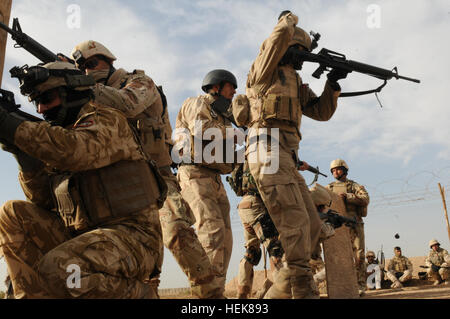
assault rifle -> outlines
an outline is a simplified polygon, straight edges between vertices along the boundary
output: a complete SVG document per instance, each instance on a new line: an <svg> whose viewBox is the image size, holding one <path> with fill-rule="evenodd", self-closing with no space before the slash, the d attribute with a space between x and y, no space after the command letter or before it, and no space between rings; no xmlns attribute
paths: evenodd
<svg viewBox="0 0 450 319"><path fill-rule="evenodd" d="M74 64L74 61L62 54L61 53L55 54L26 34L22 30L18 18L14 18L12 28L10 28L6 25L0 22L0 28L11 34L13 40L16 41L15 48L19 48L21 47L30 53L42 62L47 63L62 60L61 56L67 59L70 63Z"/></svg>
<svg viewBox="0 0 450 319"><path fill-rule="evenodd" d="M325 70L336 69L345 71L349 73L356 72L368 75L380 79L384 80L384 83L376 89L364 91L345 93L341 93L339 97L347 97L380 92L387 83L387 81L393 78L397 79L405 80L417 83L420 83L420 80L399 75L397 67L395 67L391 70L385 69L371 65L347 59L345 55L325 48L322 48L317 54L301 50L303 51L296 50L295 54L295 58L305 62L319 63L319 67L312 74L313 77L319 79ZM317 42L320 38L320 34L312 32L309 33L313 36L315 47L317 47Z"/></svg>
<svg viewBox="0 0 450 319"><path fill-rule="evenodd" d="M308 168L306 170L315 174L314 180L313 181L310 185L314 184L318 179L318 176L321 175L325 177L327 177L328 176L324 174L319 171L319 167L317 167L315 168L309 165L308 164ZM295 151L292 151L292 156L296 164L296 168L299 170L302 165L303 167L304 162L299 159Z"/></svg>
<svg viewBox="0 0 450 319"><path fill-rule="evenodd" d="M348 218L341 215L332 210L327 211L329 212L324 213L318 212L319 216L322 220L326 220L328 222L333 225L334 228L338 228L342 226L343 224L348 227L355 228L358 223L355 218Z"/></svg>
<svg viewBox="0 0 450 319"><path fill-rule="evenodd" d="M12 113L21 118L28 121L32 121L36 122L41 121L43 120L30 114L22 111L18 108L21 106L15 103L14 93L6 90L0 89L0 107L7 111L8 113Z"/></svg>

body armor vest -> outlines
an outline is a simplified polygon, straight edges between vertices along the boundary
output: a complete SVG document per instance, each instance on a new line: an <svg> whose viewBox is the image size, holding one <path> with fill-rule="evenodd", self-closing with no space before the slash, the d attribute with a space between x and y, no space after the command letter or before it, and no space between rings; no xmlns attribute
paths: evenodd
<svg viewBox="0 0 450 319"><path fill-rule="evenodd" d="M142 160L140 161L121 161L105 167L98 169L74 173L59 173L51 176L51 184L57 211L65 223L66 227L73 231L82 232L89 230L103 224L125 219L141 211L152 207L161 209L167 193L167 186L155 166L151 163Z"/></svg>
<svg viewBox="0 0 450 319"><path fill-rule="evenodd" d="M354 181L348 179L344 182L334 182L330 184L329 185L330 190L334 193L338 194L347 193L353 193L353 185ZM367 206L360 206L348 203L345 203L347 212L350 216L355 217L359 220L357 221L362 221L362 217L366 217L367 215Z"/></svg>
<svg viewBox="0 0 450 319"><path fill-rule="evenodd" d="M408 269L406 259L401 257L394 257L393 261L394 265L394 271L397 272L404 272Z"/></svg>

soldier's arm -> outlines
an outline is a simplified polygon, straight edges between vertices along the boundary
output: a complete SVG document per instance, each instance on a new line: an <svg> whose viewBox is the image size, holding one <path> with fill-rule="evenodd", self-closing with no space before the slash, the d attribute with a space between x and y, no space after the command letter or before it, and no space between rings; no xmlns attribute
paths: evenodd
<svg viewBox="0 0 450 319"><path fill-rule="evenodd" d="M108 108L99 107L97 111L78 121L74 129L67 129L57 126L51 126L46 122L34 122L24 121L17 129L15 135L15 144L26 153L59 170L72 172L100 168L122 160L134 160L141 159L142 155L138 152L138 148L131 130L125 117L118 111Z"/></svg>
<svg viewBox="0 0 450 319"><path fill-rule="evenodd" d="M430 257L431 253L429 253L429 254L425 260L425 265L429 267L431 267L432 264L431 261Z"/></svg>
<svg viewBox="0 0 450 319"><path fill-rule="evenodd" d="M160 97L159 93L152 79L142 74L138 74L132 76L124 87L120 89L118 89L98 83L94 88L95 102L101 105L112 107L121 111L125 114L127 118L132 118L141 113L147 108L156 102Z"/></svg>
<svg viewBox="0 0 450 319"><path fill-rule="evenodd" d="M52 194L51 190L50 181L47 172L43 169L33 172L19 172L19 182L27 199L28 200L41 207L47 209L51 209L55 207L53 207Z"/></svg>
<svg viewBox="0 0 450 319"><path fill-rule="evenodd" d="M280 19L269 37L263 43L260 49L260 51L251 68L248 79L248 85L261 91L267 89L266 85L270 85L273 74L283 56L288 48L290 40L292 39L298 21L298 17L291 12Z"/></svg>
<svg viewBox="0 0 450 319"><path fill-rule="evenodd" d="M347 193L346 196L346 202L356 205L361 206L367 206L369 203L370 199L368 193L364 187L364 186L360 185L356 183L353 183L354 191L354 193Z"/></svg>
<svg viewBox="0 0 450 319"><path fill-rule="evenodd" d="M340 92L341 91L335 91L330 85L328 80L325 85L324 90L319 98L307 84L301 84L300 90L300 94L302 109L302 113L306 116L319 121L327 121L331 118L335 111L337 107L337 102Z"/></svg>
<svg viewBox="0 0 450 319"><path fill-rule="evenodd" d="M388 265L387 269L388 271L392 271L394 267L393 259L391 259Z"/></svg>

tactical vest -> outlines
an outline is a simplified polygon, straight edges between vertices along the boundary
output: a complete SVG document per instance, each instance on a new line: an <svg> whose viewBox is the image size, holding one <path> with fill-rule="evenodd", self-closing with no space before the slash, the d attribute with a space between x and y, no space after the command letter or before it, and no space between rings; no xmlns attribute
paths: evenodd
<svg viewBox="0 0 450 319"><path fill-rule="evenodd" d="M168 134L170 140L171 130L167 107L167 101L161 87L157 87L155 83L155 87L160 97L152 105L147 107L144 111L128 121L137 132L143 149L147 157L155 161L158 167L168 166L172 163L169 148L170 141L167 140ZM133 75L145 75L145 72L141 70L135 70L131 73L126 73L120 81L119 89L123 89L128 83L132 79ZM168 125L170 128L170 133L167 132ZM118 85L116 83L112 83L113 87Z"/></svg>
<svg viewBox="0 0 450 319"><path fill-rule="evenodd" d="M291 66L278 66L273 75L273 83L266 92L257 94L256 88L251 88L247 86L247 94L250 105L250 127L254 123L258 122L263 127L279 127L281 130L289 127L299 130L301 124L302 108L301 97L306 95L301 90L302 86L302 82L296 71Z"/></svg>
<svg viewBox="0 0 450 319"><path fill-rule="evenodd" d="M394 267L395 272L405 272L408 268L406 258L401 258L403 257L397 258L399 257L394 257L393 260Z"/></svg>
<svg viewBox="0 0 450 319"><path fill-rule="evenodd" d="M99 169L73 173L61 173L50 176L55 204L58 213L64 221L66 227L72 231L83 232L94 228L102 224L109 223L129 218L130 216L150 207L161 208L167 195L167 186L155 166L151 163L142 160L140 161L121 161Z"/></svg>
<svg viewBox="0 0 450 319"><path fill-rule="evenodd" d="M354 193L353 188L354 181L347 179L346 182L332 182L332 183L328 185L329 189L334 193L338 194L347 193ZM346 203L346 209L348 214L354 215L357 217L366 217L367 215L367 206L362 206Z"/></svg>
<svg viewBox="0 0 450 319"><path fill-rule="evenodd" d="M444 257L444 250L441 248L439 248L438 252L436 252L433 250L430 251L429 255L429 259L434 265L439 266L440 266L445 262Z"/></svg>

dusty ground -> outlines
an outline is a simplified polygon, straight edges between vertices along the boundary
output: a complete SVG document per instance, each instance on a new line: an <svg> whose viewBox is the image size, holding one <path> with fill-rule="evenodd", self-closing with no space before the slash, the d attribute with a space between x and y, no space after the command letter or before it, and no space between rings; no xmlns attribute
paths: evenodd
<svg viewBox="0 0 450 319"><path fill-rule="evenodd" d="M382 290L368 290L365 296L361 297L364 299L450 299L450 286L443 285L433 286L431 281L418 279L418 272L425 271L427 270L419 267L420 265L424 265L425 256L419 257L409 257L413 265L413 278L408 285L401 289L390 289L390 282L384 282ZM227 283L225 295L228 298L235 298L236 294L236 287L237 279L233 278ZM256 271L254 280L253 293L260 289L265 279L264 271ZM161 298L167 298L186 299L190 298L188 293L181 295L161 295ZM267 275L269 279L273 278L268 270ZM322 294L320 298L327 298L327 294ZM387 267L389 260L386 260L386 267Z"/></svg>

